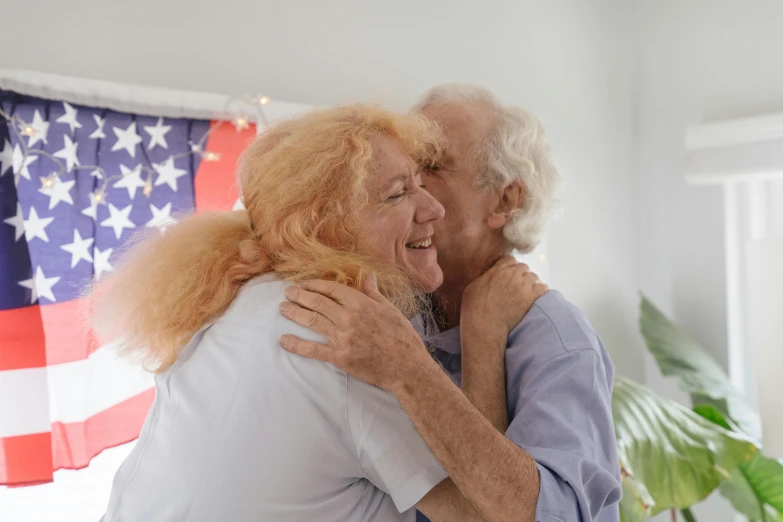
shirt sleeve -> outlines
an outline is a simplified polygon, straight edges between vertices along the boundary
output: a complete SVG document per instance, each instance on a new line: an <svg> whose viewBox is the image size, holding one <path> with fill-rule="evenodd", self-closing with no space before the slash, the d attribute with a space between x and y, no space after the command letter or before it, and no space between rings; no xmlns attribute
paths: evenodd
<svg viewBox="0 0 783 522"><path fill-rule="evenodd" d="M393 396L386 391L348 376L347 385L347 402L348 422L359 463L367 479L380 489L389 494L400 513L409 510L435 486L447 477L447 473L431 453L407 415Z"/></svg>
<svg viewBox="0 0 783 522"><path fill-rule="evenodd" d="M536 369L521 383L513 420L506 435L535 459L540 477L540 489L536 513L536 522L583 522L619 520L617 507L621 494L616 446L611 410L610 391L601 357L594 347L564 352L551 358Z"/></svg>

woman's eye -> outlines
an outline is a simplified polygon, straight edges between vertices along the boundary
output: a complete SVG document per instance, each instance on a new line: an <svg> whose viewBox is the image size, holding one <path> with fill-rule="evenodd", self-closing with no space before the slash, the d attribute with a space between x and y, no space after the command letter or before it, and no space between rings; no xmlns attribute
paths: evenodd
<svg viewBox="0 0 783 522"><path fill-rule="evenodd" d="M419 184L418 186L423 189L426 189L426 185L424 184Z"/></svg>
<svg viewBox="0 0 783 522"><path fill-rule="evenodd" d="M403 192L390 196L389 196L388 200L398 200L402 198L405 194L404 190Z"/></svg>
<svg viewBox="0 0 783 522"><path fill-rule="evenodd" d="M436 171L440 170L441 166L438 164L431 164L426 167L426 170L431 171Z"/></svg>

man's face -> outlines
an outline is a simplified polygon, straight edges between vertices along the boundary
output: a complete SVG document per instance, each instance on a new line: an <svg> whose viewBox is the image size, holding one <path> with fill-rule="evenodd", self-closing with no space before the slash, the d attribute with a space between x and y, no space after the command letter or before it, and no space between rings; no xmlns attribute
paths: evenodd
<svg viewBox="0 0 783 522"><path fill-rule="evenodd" d="M434 223L434 235L433 240L438 252L438 260L443 270L445 282L458 278L465 267L484 260L474 260L480 245L485 244L494 231L487 225L487 219L495 201L492 191L480 191L475 187L479 170L475 155L476 148L488 135L491 125L491 113L486 106L475 103L438 103L424 108L423 113L441 126L446 143L442 157L434 168L424 170L423 181L427 189L445 208L445 218Z"/></svg>

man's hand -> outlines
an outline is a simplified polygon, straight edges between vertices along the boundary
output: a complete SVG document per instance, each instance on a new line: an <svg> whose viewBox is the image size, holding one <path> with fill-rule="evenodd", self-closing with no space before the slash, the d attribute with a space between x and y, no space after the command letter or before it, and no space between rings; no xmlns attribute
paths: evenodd
<svg viewBox="0 0 783 522"><path fill-rule="evenodd" d="M317 280L304 281L297 287L288 287L284 293L290 302L281 302L280 309L284 316L302 326L322 335L328 339L328 344L306 341L294 335L283 335L280 339L281 346L291 352L307 357L327 362L364 381L390 391L408 375L410 366L418 364L419 357L430 358L422 341L408 320L378 290L374 274L363 282L363 293L333 281Z"/></svg>
<svg viewBox="0 0 783 522"><path fill-rule="evenodd" d="M503 256L489 270L469 284L463 292L460 319L462 325L468 323L497 331L501 331L507 336L528 312L536 300L548 291L547 285L541 283L537 275L529 270L526 264L517 262L512 256Z"/></svg>

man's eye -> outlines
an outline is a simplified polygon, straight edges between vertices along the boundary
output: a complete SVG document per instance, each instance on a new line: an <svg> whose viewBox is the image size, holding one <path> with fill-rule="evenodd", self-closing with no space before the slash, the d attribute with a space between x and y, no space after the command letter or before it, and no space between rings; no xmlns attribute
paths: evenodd
<svg viewBox="0 0 783 522"><path fill-rule="evenodd" d="M402 198L405 194L404 190L403 192L388 197L388 200L398 200Z"/></svg>
<svg viewBox="0 0 783 522"><path fill-rule="evenodd" d="M438 164L431 164L426 167L426 170L431 171L437 171L441 169L441 166Z"/></svg>

